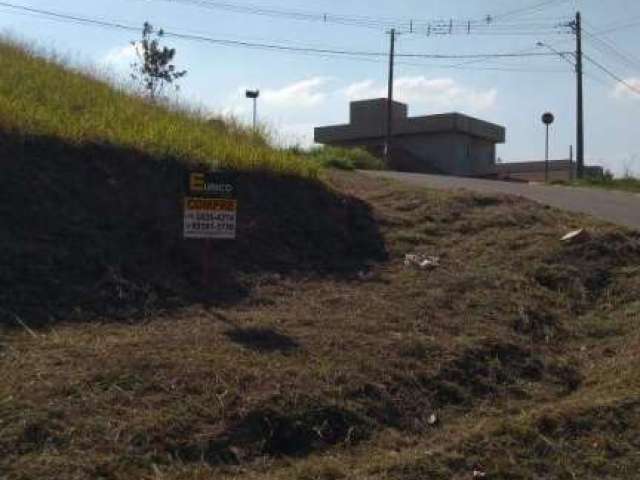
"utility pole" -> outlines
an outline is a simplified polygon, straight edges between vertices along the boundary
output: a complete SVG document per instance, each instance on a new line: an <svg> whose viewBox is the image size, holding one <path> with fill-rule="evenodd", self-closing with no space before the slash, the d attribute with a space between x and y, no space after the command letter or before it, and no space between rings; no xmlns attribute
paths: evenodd
<svg viewBox="0 0 640 480"><path fill-rule="evenodd" d="M583 178L584 172L584 120L583 97L583 64L582 41L582 35L581 14L578 10L573 26L576 37L576 69L577 91L577 143L577 156L576 160L577 172L577 179Z"/></svg>
<svg viewBox="0 0 640 480"><path fill-rule="evenodd" d="M576 175L578 179L583 178L584 172L584 116L583 93L583 63L582 40L582 23L581 14L578 10L574 20L564 25L572 29L576 37L575 67L576 75L576 151ZM555 52L561 57L566 60L565 55L542 42L538 42L538 46L544 46Z"/></svg>
<svg viewBox="0 0 640 480"><path fill-rule="evenodd" d="M390 44L388 88L387 103L387 118L386 127L385 150L385 158L387 165L390 165L391 157L391 141L393 129L392 121L393 121L393 96L395 49L395 41L396 31L392 28L390 31Z"/></svg>

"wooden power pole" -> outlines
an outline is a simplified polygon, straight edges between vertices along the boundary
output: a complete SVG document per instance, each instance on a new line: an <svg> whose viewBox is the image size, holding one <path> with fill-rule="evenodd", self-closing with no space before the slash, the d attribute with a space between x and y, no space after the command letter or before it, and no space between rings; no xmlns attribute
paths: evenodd
<svg viewBox="0 0 640 480"><path fill-rule="evenodd" d="M576 162L577 174L577 178L581 179L584 175L584 118L583 95L583 65L582 36L581 13L577 12L574 24L573 25L576 36L576 70L577 92L577 106L576 110L577 116L577 137L576 141L577 149Z"/></svg>
<svg viewBox="0 0 640 480"><path fill-rule="evenodd" d="M396 33L395 29L390 29L390 44L389 67L388 89L387 102L387 118L386 125L385 150L385 158L387 165L390 165L391 155L391 142L393 130L393 98L394 76L395 48L395 39Z"/></svg>

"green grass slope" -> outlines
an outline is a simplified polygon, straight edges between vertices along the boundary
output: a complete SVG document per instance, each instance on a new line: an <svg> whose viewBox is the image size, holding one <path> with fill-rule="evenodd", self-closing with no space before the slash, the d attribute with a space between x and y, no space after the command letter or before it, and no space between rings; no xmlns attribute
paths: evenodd
<svg viewBox="0 0 640 480"><path fill-rule="evenodd" d="M109 144L134 149L157 158L169 157L193 163L199 162L223 168L242 169L259 169L312 177L317 174L317 168L311 162L302 162L293 154L268 147L261 136L252 134L249 130L220 121L208 122L200 116L176 109L152 105L89 75L62 68L58 63L44 59L10 43L1 43L0 48L0 127L3 131L21 135L50 136L75 144L90 143Z"/></svg>

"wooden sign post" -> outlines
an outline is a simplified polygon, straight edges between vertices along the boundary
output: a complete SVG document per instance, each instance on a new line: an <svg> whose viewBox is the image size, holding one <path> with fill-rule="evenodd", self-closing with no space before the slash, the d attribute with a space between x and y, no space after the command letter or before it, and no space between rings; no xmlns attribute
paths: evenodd
<svg viewBox="0 0 640 480"><path fill-rule="evenodd" d="M189 174L188 196L184 198L184 226L183 233L185 239L192 239L203 240L202 259L202 282L207 288L210 284L210 271L212 252L212 240L235 239L237 222L237 185L233 175L221 172L205 173L200 172Z"/></svg>

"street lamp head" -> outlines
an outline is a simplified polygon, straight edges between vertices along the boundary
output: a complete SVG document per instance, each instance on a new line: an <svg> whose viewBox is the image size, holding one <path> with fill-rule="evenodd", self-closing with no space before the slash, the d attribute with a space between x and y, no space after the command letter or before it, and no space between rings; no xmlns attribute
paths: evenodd
<svg viewBox="0 0 640 480"><path fill-rule="evenodd" d="M256 99L259 97L260 93L260 91L258 90L246 90L246 97L252 99Z"/></svg>

